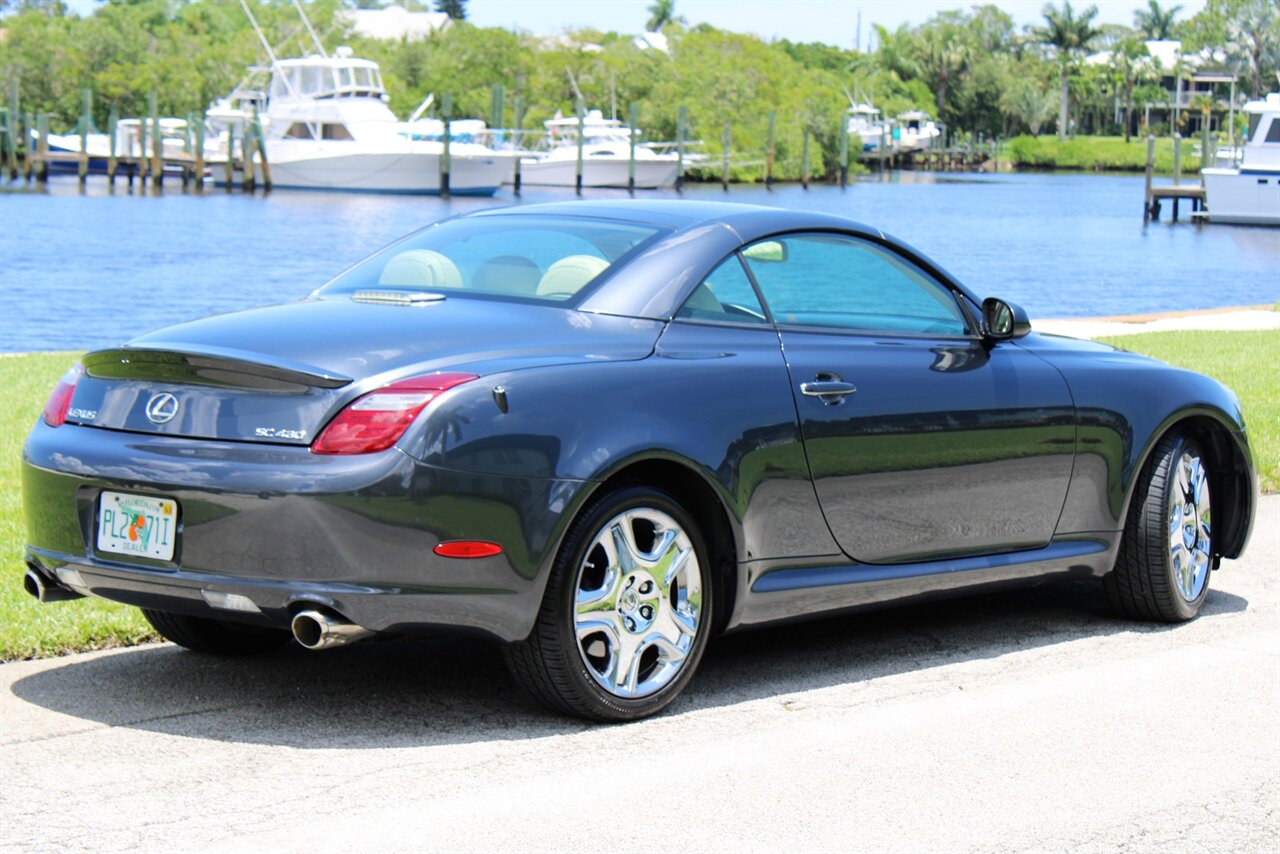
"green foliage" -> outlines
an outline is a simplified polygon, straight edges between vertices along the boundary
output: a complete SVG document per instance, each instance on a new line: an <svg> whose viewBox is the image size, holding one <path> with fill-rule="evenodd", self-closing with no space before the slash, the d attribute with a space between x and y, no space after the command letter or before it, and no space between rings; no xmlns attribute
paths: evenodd
<svg viewBox="0 0 1280 854"><path fill-rule="evenodd" d="M1139 30L1145 39L1170 39L1174 37L1176 16L1182 9L1182 5L1175 5L1166 9L1161 7L1158 0L1148 0L1148 8L1136 10L1134 14L1135 27Z"/></svg>
<svg viewBox="0 0 1280 854"><path fill-rule="evenodd" d="M1146 162L1146 139L1123 140L1117 137L1078 136L1064 140L1054 138L1023 135L1009 141L1003 156L1017 167L1035 169L1065 169L1091 171L1144 171ZM1165 138L1156 140L1155 171L1167 174L1173 172L1173 148L1171 140ZM1193 156L1194 140L1182 140L1182 171L1191 174L1197 172L1199 160Z"/></svg>
<svg viewBox="0 0 1280 854"><path fill-rule="evenodd" d="M434 7L436 12L443 13L455 21L462 21L466 19L466 6L467 0L435 0Z"/></svg>
<svg viewBox="0 0 1280 854"><path fill-rule="evenodd" d="M711 170L718 178L722 127L732 121L734 176L747 179L762 175L768 111L777 110L778 178L799 177L802 130L813 131L813 175L834 173L848 98L872 103L887 117L918 108L946 124L950 133L1009 138L1027 132L1038 135L1058 111L1058 127L1088 134L1132 132L1136 104L1166 102L1136 29L1093 26L1095 8L1046 5L1044 28L1019 32L1008 14L991 4L937 13L919 26L877 27L877 50L867 54L818 43L771 42L706 26L685 27L670 0L650 3L648 25L664 29L671 53L635 47L630 36L579 28L551 38L473 26L461 20L426 39L379 41L355 37L340 10L386 4L381 0L308 0L307 11L329 49L344 44L382 65L393 111L404 117L430 94L451 96L454 117L491 117L493 85L505 87L504 126L514 125L516 100L524 103L524 129L535 130L558 110L569 116L577 109L575 82L587 107L624 116L631 101L640 106L640 122L650 139L673 140L678 106L689 109L692 136L704 139ZM231 91L250 65L265 64L267 55L236 1L138 0L105 3L85 18L70 16L57 0L11 0L0 46L0 78L18 78L23 110L52 112L55 132L76 125L84 87L94 90L94 123L101 129L113 107L122 117L143 115L151 92L166 116L198 111ZM1280 14L1274 0L1208 0L1203 11L1180 23L1172 18L1179 8L1152 3L1139 17L1153 27L1172 27L1187 39L1188 53L1207 47L1226 49L1247 88L1259 88L1280 65ZM250 7L279 56L297 56L314 50L290 0L250 0ZM1080 57L1094 45L1111 51L1111 65L1085 64ZM433 0L402 0L416 11L432 7ZM1117 94L1125 110L1122 125L1113 109Z"/></svg>

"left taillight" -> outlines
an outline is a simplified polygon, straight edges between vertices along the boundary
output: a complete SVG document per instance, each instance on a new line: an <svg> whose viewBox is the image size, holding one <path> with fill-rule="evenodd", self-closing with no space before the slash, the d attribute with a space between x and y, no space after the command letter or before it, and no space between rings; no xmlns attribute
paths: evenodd
<svg viewBox="0 0 1280 854"><path fill-rule="evenodd" d="M324 429L312 444L311 451L317 454L363 454L385 450L397 442L422 410L434 399L446 390L477 379L477 375L461 373L437 373L403 380L363 395L344 408Z"/></svg>
<svg viewBox="0 0 1280 854"><path fill-rule="evenodd" d="M42 416L45 423L52 427L58 427L65 423L77 383L83 373L82 367L77 364L68 369L55 386L46 403Z"/></svg>

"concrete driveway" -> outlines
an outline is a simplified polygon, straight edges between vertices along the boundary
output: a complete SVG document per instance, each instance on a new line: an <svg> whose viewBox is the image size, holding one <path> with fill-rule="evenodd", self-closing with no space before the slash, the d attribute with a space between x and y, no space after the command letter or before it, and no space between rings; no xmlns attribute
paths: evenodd
<svg viewBox="0 0 1280 854"><path fill-rule="evenodd" d="M712 646L688 694L666 716L629 726L594 727L556 717L531 704L510 684L495 649L456 642L367 644L315 655L292 647L272 657L235 661L209 659L162 645L0 666L0 846L14 850L685 850L877 850L1258 851L1280 847L1280 496L1263 501L1250 553L1217 573L1202 618L1179 627L1139 625L1111 618L1096 585L1071 583L740 635Z"/></svg>

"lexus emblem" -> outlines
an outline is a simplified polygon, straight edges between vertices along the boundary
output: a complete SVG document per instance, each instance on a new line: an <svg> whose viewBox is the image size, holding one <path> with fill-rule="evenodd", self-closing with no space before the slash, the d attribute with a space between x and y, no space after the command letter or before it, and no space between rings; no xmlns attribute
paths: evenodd
<svg viewBox="0 0 1280 854"><path fill-rule="evenodd" d="M157 425L164 424L172 420L178 414L179 404L177 399L172 393L159 393L152 396L147 403L145 413L148 420Z"/></svg>

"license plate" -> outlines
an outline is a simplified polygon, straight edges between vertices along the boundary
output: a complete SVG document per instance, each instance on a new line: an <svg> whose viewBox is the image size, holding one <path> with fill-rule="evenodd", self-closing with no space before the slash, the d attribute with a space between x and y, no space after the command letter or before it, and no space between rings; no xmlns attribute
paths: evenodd
<svg viewBox="0 0 1280 854"><path fill-rule="evenodd" d="M176 535L177 502L167 499L103 491L99 502L97 548L101 551L167 561L172 560Z"/></svg>

